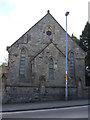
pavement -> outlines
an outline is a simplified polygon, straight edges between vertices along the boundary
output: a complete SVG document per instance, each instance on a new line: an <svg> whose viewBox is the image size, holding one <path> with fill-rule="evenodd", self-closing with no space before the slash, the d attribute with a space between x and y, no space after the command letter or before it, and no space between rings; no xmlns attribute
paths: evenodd
<svg viewBox="0 0 90 120"><path fill-rule="evenodd" d="M26 103L12 104L6 104L2 105L2 111L0 112L9 112L14 111L12 112L17 111L23 111L32 110L45 109L60 108L69 107L80 106L84 105L88 105L88 100L69 100L67 101L55 101L41 102L30 103Z"/></svg>

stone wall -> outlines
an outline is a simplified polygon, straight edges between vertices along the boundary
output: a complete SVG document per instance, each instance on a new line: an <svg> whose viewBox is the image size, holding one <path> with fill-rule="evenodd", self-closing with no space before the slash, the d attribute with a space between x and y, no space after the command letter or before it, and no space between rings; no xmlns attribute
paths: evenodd
<svg viewBox="0 0 90 120"><path fill-rule="evenodd" d="M45 88L45 92L43 93L42 94L40 90L42 90L38 87L7 87L6 90L5 94L4 94L2 103L4 104L7 103L22 103L20 102L24 103L29 102L44 101L57 100L65 100L65 87L57 87L59 88L53 87L47 87ZM78 91L78 89L74 87L70 88L69 86L68 91L68 100L82 99L82 98L84 99L88 99L88 89L83 89L82 91Z"/></svg>
<svg viewBox="0 0 90 120"><path fill-rule="evenodd" d="M49 87L45 88L45 92L43 93L40 92L40 88L38 87L6 87L6 91L3 97L3 104L8 103L16 103L25 102L23 103L28 102L42 101L55 100L65 100L65 88L63 88ZM75 88L69 88L68 91L68 99L74 99L78 98L77 95L77 89Z"/></svg>

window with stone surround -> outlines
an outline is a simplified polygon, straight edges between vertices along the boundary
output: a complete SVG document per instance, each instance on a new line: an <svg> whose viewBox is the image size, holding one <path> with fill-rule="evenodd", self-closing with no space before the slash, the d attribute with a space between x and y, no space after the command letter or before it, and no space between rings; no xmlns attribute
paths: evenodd
<svg viewBox="0 0 90 120"><path fill-rule="evenodd" d="M19 74L21 77L25 76L25 69L26 57L26 53L24 47L21 51L20 58L20 63Z"/></svg>
<svg viewBox="0 0 90 120"><path fill-rule="evenodd" d="M54 78L54 63L53 58L50 58L49 63L49 79L53 80Z"/></svg>
<svg viewBox="0 0 90 120"><path fill-rule="evenodd" d="M75 60L74 53L72 52L69 53L70 65L70 78L74 79L75 75Z"/></svg>

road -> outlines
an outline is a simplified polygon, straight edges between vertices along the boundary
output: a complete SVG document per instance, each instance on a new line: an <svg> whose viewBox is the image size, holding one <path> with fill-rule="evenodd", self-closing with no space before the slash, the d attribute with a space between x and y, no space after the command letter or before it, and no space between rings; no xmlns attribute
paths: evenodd
<svg viewBox="0 0 90 120"><path fill-rule="evenodd" d="M2 113L2 117L5 118L88 118L88 106L78 106L76 107L71 107L63 108L49 109L35 110L25 111L11 112L6 112Z"/></svg>

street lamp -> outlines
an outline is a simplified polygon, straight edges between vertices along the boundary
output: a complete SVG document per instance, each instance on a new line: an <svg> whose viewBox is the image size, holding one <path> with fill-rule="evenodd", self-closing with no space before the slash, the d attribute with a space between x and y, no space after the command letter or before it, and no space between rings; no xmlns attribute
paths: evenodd
<svg viewBox="0 0 90 120"><path fill-rule="evenodd" d="M65 99L67 102L68 98L68 91L67 78L67 17L69 13L70 12L66 12L65 14L66 18L66 82L65 95Z"/></svg>

